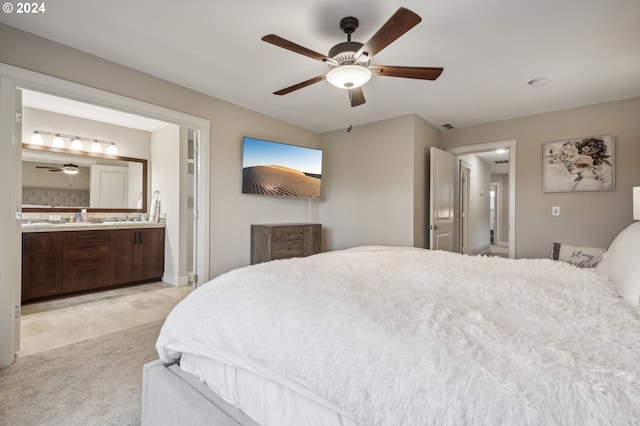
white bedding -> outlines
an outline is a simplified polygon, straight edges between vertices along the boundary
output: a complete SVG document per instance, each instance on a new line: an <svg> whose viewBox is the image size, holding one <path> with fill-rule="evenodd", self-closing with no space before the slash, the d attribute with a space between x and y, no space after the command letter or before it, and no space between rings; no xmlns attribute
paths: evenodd
<svg viewBox="0 0 640 426"><path fill-rule="evenodd" d="M240 367L259 372L271 380L298 383L347 412L358 425L511 424L639 424L640 414L640 312L624 303L606 277L562 262L463 256L451 253L407 248L365 247L303 258L271 262L231 271L192 292L170 313L157 341L158 354L165 363L179 359L182 352L213 357L228 353Z"/></svg>

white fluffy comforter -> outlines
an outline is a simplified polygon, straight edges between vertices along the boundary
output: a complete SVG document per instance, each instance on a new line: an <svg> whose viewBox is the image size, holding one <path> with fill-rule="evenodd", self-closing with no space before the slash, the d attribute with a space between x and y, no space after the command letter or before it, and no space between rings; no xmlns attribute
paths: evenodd
<svg viewBox="0 0 640 426"><path fill-rule="evenodd" d="M619 425L640 424L640 312L625 304L605 277L564 263L547 260L514 260L490 257L470 257L450 253L406 248L366 247L296 259L270 262L228 272L194 291L171 312L156 343L160 358L166 362L178 359L183 351L204 354L211 348L223 348L257 365L263 365L301 382L321 396L350 412L358 425L482 424L487 425Z"/></svg>

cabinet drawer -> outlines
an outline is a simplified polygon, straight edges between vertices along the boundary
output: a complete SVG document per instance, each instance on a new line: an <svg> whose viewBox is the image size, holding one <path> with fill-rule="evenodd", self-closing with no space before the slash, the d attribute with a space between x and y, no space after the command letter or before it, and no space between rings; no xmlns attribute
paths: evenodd
<svg viewBox="0 0 640 426"><path fill-rule="evenodd" d="M271 259L282 259L294 257L300 257L304 256L304 241L301 239L297 240L276 242L272 242L271 249Z"/></svg>
<svg viewBox="0 0 640 426"><path fill-rule="evenodd" d="M108 263L110 251L108 243L100 242L94 243L72 244L67 244L63 246L63 262L65 266L70 264L89 263L93 264Z"/></svg>
<svg viewBox="0 0 640 426"><path fill-rule="evenodd" d="M72 244L94 242L109 242L109 235L110 235L108 230L98 230L94 231L71 231L63 232L63 244Z"/></svg>
<svg viewBox="0 0 640 426"><path fill-rule="evenodd" d="M271 236L272 242L276 242L296 240L302 240L304 237L304 227L300 226L289 226L285 227L276 227L272 228L271 232Z"/></svg>
<svg viewBox="0 0 640 426"><path fill-rule="evenodd" d="M106 262L102 264L66 267L65 266L63 273L63 292L68 292L79 291L107 286L109 281L109 266Z"/></svg>

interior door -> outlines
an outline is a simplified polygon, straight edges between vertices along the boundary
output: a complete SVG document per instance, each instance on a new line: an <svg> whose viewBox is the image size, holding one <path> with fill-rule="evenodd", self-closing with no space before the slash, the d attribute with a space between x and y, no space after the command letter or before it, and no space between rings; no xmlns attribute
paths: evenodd
<svg viewBox="0 0 640 426"><path fill-rule="evenodd" d="M431 147L430 152L430 221L429 227L430 233L430 248L436 250L455 251L454 242L454 196L455 174L455 157L451 154L439 149Z"/></svg>

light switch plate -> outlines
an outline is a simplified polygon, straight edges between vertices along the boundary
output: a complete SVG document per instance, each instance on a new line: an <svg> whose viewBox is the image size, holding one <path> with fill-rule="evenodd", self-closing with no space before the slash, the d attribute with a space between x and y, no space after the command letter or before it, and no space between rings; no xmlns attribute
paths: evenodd
<svg viewBox="0 0 640 426"><path fill-rule="evenodd" d="M552 215L555 216L559 216L560 214L560 207L558 206L553 206L552 209Z"/></svg>

